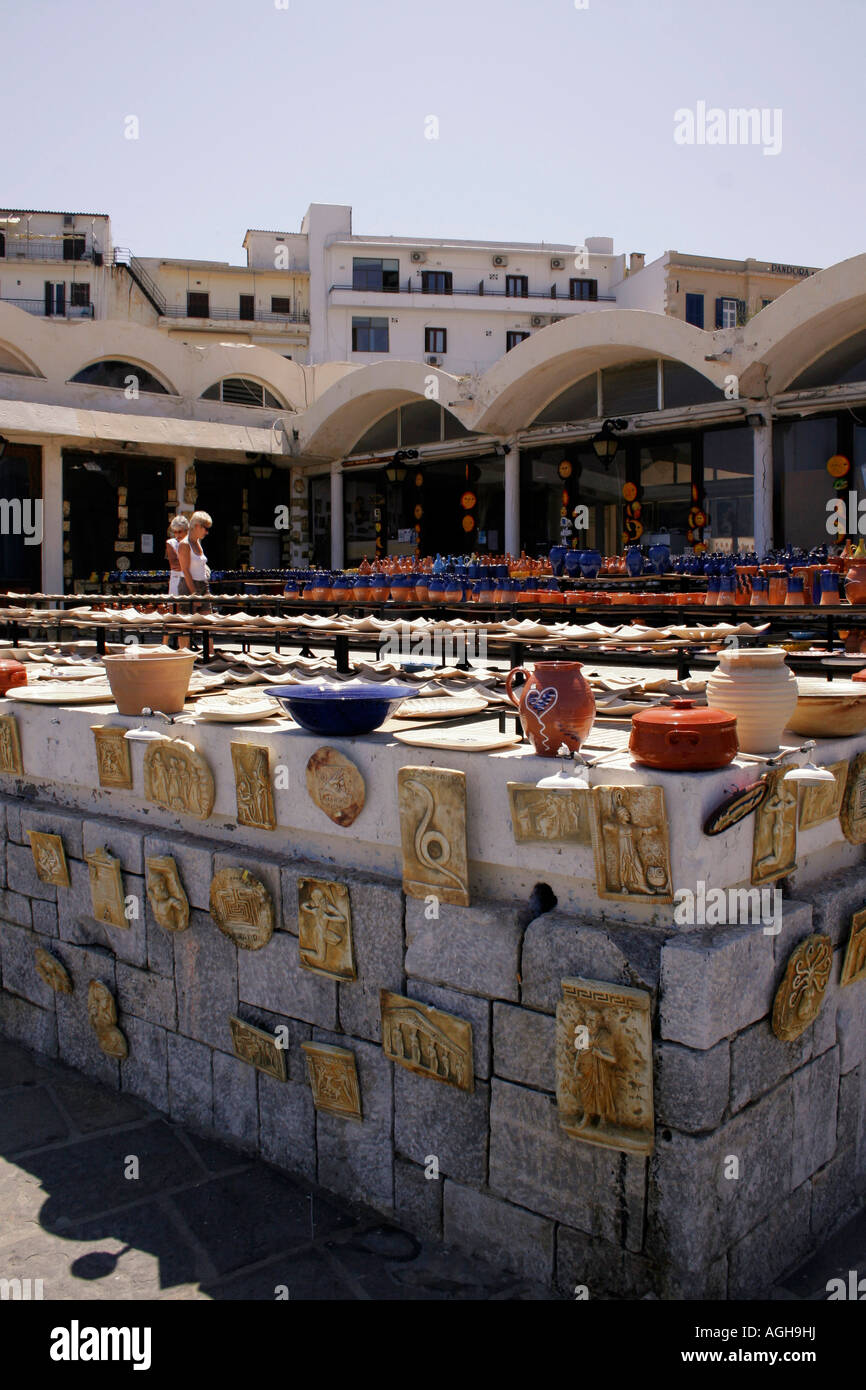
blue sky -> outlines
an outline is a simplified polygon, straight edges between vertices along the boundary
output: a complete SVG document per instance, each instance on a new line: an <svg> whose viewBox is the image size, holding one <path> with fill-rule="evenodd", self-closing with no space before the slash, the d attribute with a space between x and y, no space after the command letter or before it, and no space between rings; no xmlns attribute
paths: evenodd
<svg viewBox="0 0 866 1390"><path fill-rule="evenodd" d="M137 254L243 261L242 238L247 226L296 230L310 201L352 204L355 232L579 243L588 235L612 235L617 251L643 250L650 260L666 249L823 266L866 250L866 123L863 118L865 0L724 0L590 0L583 10L572 0L180 0L81 0L31 0L3 15L4 131L0 199L5 205L110 213L115 241ZM781 153L765 156L761 145L677 145L674 112L712 106L781 110ZM139 117L139 140L123 138L128 115ZM437 116L439 139L425 139L425 121Z"/></svg>

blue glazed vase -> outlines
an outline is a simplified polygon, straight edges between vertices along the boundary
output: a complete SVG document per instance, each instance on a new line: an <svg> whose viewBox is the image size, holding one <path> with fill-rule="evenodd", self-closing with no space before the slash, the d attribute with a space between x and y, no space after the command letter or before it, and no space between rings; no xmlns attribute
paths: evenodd
<svg viewBox="0 0 866 1390"><path fill-rule="evenodd" d="M633 578L640 576L643 571L643 558L642 553L639 547L629 547L626 552L625 560L627 573Z"/></svg>
<svg viewBox="0 0 866 1390"><path fill-rule="evenodd" d="M658 575L662 575L667 571L670 560L670 547L666 544L661 543L649 547L649 556L654 570Z"/></svg>
<svg viewBox="0 0 866 1390"><path fill-rule="evenodd" d="M596 550L586 550L579 553L579 558L580 570L583 577L591 579L596 578L601 568L602 558L600 551Z"/></svg>
<svg viewBox="0 0 866 1390"><path fill-rule="evenodd" d="M554 575L560 577L563 573L565 557L567 553L567 548L563 546L554 546L549 552L549 559Z"/></svg>
<svg viewBox="0 0 866 1390"><path fill-rule="evenodd" d="M576 550L570 549L565 551L564 562L565 573L571 578L576 578L580 571L580 557L581 553Z"/></svg>

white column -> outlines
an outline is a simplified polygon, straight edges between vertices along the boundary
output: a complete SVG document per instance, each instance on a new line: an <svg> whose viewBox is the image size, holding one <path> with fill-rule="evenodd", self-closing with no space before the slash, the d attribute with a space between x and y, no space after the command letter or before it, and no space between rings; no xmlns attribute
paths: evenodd
<svg viewBox="0 0 866 1390"><path fill-rule="evenodd" d="M194 510L191 505L184 506L184 491L186 470L192 461L192 456L177 454L175 458L175 479L176 501L175 512L179 513L184 510L190 511Z"/></svg>
<svg viewBox="0 0 866 1390"><path fill-rule="evenodd" d="M344 516L343 493L343 477L339 461L331 464L331 563L332 569L339 570L344 567Z"/></svg>
<svg viewBox="0 0 866 1390"><path fill-rule="evenodd" d="M63 568L64 564L63 495L62 453L60 442L53 438L42 444L42 521L41 586L43 593L64 593Z"/></svg>
<svg viewBox="0 0 866 1390"><path fill-rule="evenodd" d="M772 422L767 421L753 426L754 494L754 515L755 549L760 559L773 545L773 473Z"/></svg>
<svg viewBox="0 0 866 1390"><path fill-rule="evenodd" d="M520 555L520 453L516 443L511 442L510 451L504 458L504 480L505 502L504 508L505 552L515 556Z"/></svg>

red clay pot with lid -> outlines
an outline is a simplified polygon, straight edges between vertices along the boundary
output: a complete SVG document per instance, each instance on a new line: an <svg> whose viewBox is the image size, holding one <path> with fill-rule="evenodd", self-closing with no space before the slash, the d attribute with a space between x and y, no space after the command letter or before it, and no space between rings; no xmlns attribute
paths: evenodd
<svg viewBox="0 0 866 1390"><path fill-rule="evenodd" d="M0 659L0 696L5 695L10 688L27 684L27 671L25 665L11 658Z"/></svg>
<svg viewBox="0 0 866 1390"><path fill-rule="evenodd" d="M633 715L629 748L636 762L658 769L680 771L703 771L724 767L732 761L738 750L735 716L717 708L699 707L690 699L675 699L667 706L655 708Z"/></svg>

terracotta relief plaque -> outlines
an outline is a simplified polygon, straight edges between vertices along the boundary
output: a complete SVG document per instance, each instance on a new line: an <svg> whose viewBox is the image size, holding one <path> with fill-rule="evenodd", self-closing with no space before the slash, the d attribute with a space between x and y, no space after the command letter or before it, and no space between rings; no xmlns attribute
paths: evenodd
<svg viewBox="0 0 866 1390"><path fill-rule="evenodd" d="M723 833L757 810L766 798L768 791L767 781L762 778L750 786L735 792L724 800L709 816L703 825L703 833L708 836L715 836Z"/></svg>
<svg viewBox="0 0 866 1390"><path fill-rule="evenodd" d="M592 833L598 895L602 898L651 903L668 903L673 902L666 811L662 787L632 786L599 786L592 788Z"/></svg>
<svg viewBox="0 0 866 1390"><path fill-rule="evenodd" d="M234 1016L230 1016L229 1021L234 1051L238 1058L280 1081L286 1081L287 1075L285 1049L279 1046L274 1035L256 1027Z"/></svg>
<svg viewBox="0 0 866 1390"><path fill-rule="evenodd" d="M128 1057L128 1045L126 1037L117 1026L117 1017L116 1004L113 996L106 986L99 981L91 980L88 989L88 1016L91 1026L96 1034L99 1046L106 1054L121 1059Z"/></svg>
<svg viewBox="0 0 866 1390"><path fill-rule="evenodd" d="M159 925L167 931L180 932L189 927L190 907L174 858L168 856L155 856L145 859L147 894L154 917Z"/></svg>
<svg viewBox="0 0 866 1390"><path fill-rule="evenodd" d="M0 720L0 773L23 775L23 769L18 732L17 721L14 715L1 715Z"/></svg>
<svg viewBox="0 0 866 1390"><path fill-rule="evenodd" d="M63 842L60 836L31 830L28 832L37 875L42 882L64 887L70 887L70 880Z"/></svg>
<svg viewBox="0 0 866 1390"><path fill-rule="evenodd" d="M758 885L778 879L793 871L796 865L797 849L797 784L784 782L784 768L767 775L768 795L755 814L751 883Z"/></svg>
<svg viewBox="0 0 866 1390"><path fill-rule="evenodd" d="M398 773L398 800L401 829L403 864L403 888L406 893L419 898L433 893L446 903L468 906L470 902L468 879L468 858L466 838L466 780L463 772L427 767L402 767Z"/></svg>
<svg viewBox="0 0 866 1390"><path fill-rule="evenodd" d="M91 726L95 741L99 784L105 787L125 789L133 789L133 779L129 745L125 737L124 727L100 726Z"/></svg>
<svg viewBox="0 0 866 1390"><path fill-rule="evenodd" d="M559 790L538 788L533 784L508 782L508 788L514 837L517 843L544 841L590 845L591 839L589 804L590 798L589 788L567 789Z"/></svg>
<svg viewBox="0 0 866 1390"><path fill-rule="evenodd" d="M68 994L73 993L73 983L66 969L60 961L43 948L35 948L35 968L41 979L56 992Z"/></svg>
<svg viewBox="0 0 866 1390"><path fill-rule="evenodd" d="M237 818L240 824L256 828L272 830L276 828L276 820L270 774L269 751L266 746L232 742L230 746L236 786Z"/></svg>
<svg viewBox="0 0 866 1390"><path fill-rule="evenodd" d="M337 825L348 828L356 819L365 805L365 783L361 772L351 760L337 749L325 746L319 749L310 757L306 769L306 782L308 793L316 805Z"/></svg>
<svg viewBox="0 0 866 1390"><path fill-rule="evenodd" d="M210 769L204 759L189 742L180 739L152 741L147 746L144 758L144 778L146 798L166 810L188 814L206 820L212 812L215 794L214 780Z"/></svg>
<svg viewBox="0 0 866 1390"><path fill-rule="evenodd" d="M123 913L125 904L120 862L102 848L84 855L89 867L90 885L93 915L98 920L120 928L129 928L130 924Z"/></svg>
<svg viewBox="0 0 866 1390"><path fill-rule="evenodd" d="M358 1081L355 1055L349 1050L326 1044L304 1042L300 1044L306 1055L315 1109L346 1118L362 1120L360 1089Z"/></svg>
<svg viewBox="0 0 866 1390"><path fill-rule="evenodd" d="M860 844L866 842L866 753L861 753L851 760L840 816L843 831L846 837L851 843Z"/></svg>
<svg viewBox="0 0 866 1390"><path fill-rule="evenodd" d="M574 977L562 981L563 998L557 1007L556 1044L557 1102L560 1126L574 1137L599 1146L637 1153L652 1153L654 1136L650 996L647 991Z"/></svg>
<svg viewBox="0 0 866 1390"><path fill-rule="evenodd" d="M848 770L848 759L828 765L828 770L834 774L834 783L801 784L799 796L799 829L803 831L839 817L846 785Z"/></svg>
<svg viewBox="0 0 866 1390"><path fill-rule="evenodd" d="M441 1081L471 1093L474 1089L474 1078L472 1061L472 1023L409 998L381 989L380 994L383 1050L389 1059L420 1075Z"/></svg>
<svg viewBox="0 0 866 1390"><path fill-rule="evenodd" d="M226 868L216 873L211 883L210 896L210 913L220 929L240 947L251 950L262 949L271 938L274 928L275 917L273 903L267 888L246 869Z"/></svg>
<svg viewBox="0 0 866 1390"><path fill-rule="evenodd" d="M841 975L841 985L845 986L866 978L866 910L862 910L852 916L850 933Z"/></svg>
<svg viewBox="0 0 866 1390"><path fill-rule="evenodd" d="M833 952L831 937L815 934L807 937L793 950L788 960L785 974L775 996L772 1017L772 1027L775 1034L784 1041L793 1041L813 1022L820 1010L832 968Z"/></svg>
<svg viewBox="0 0 866 1390"><path fill-rule="evenodd" d="M298 907L300 958L303 968L340 979L353 980L357 978L353 952L350 897L347 886L334 882L302 877L298 883Z"/></svg>

